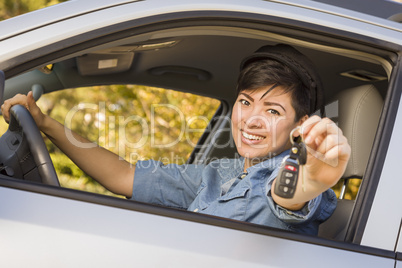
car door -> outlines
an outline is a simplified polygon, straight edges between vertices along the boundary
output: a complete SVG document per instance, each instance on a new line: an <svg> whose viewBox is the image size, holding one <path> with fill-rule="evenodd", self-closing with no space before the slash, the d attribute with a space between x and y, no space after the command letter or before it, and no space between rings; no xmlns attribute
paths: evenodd
<svg viewBox="0 0 402 268"><path fill-rule="evenodd" d="M386 77L386 82L379 82L379 87L383 89L384 102L379 125L361 187L348 220L346 238L339 240L298 234L263 226L126 200L119 198L13 179L0 173L0 223L1 251L3 255L0 262L5 267L16 267L25 265L70 267L123 265L193 267L217 266L246 267L340 267L393 267L400 264L400 199L396 193L400 188L397 171L389 167L397 165L398 137L401 129L399 108L401 77L397 70L401 48L399 42L402 34L399 26L374 18L347 12L316 3L303 3L275 1L228 2L222 1L211 3L176 1L117 1L99 6L96 1L87 1L86 12L82 12L75 1L67 2L60 6L40 11L41 19L33 15L23 16L19 19L26 30L13 28L1 36L0 65L7 75L5 99L16 93L27 93L33 85L42 84L45 93L94 83L90 77L78 73L78 58L86 54L112 54L109 48L122 47L129 38L140 56L132 61L139 66L126 77L123 72L112 75L101 74L96 82L105 84L132 83L182 89L197 93L219 98L224 104L211 127L211 132L201 137L199 144L206 145L196 150L190 161L201 161L227 153L228 148L219 146L212 148L210 144L221 145L230 132L227 119L230 115L230 103L234 98L235 75L242 57L266 42L288 42L306 49L323 66L338 68L337 61L355 64L360 60ZM334 93L341 84L346 89L360 83L338 77L328 80L329 94ZM141 46L161 44L166 41L176 41L179 53L169 57L168 49L173 43L162 45L147 55ZM55 71L51 74L37 74L41 68L50 63L55 63ZM384 220L384 206L395 212L388 220ZM384 228L384 239L378 239L378 227ZM184 62L189 64L197 59L196 64L183 69ZM207 51L215 57L203 57L202 51ZM171 64L179 64L181 68L171 68ZM64 14L59 20L53 19L58 14ZM192 46L183 47L187 39ZM36 27L28 28L34 20Z"/></svg>

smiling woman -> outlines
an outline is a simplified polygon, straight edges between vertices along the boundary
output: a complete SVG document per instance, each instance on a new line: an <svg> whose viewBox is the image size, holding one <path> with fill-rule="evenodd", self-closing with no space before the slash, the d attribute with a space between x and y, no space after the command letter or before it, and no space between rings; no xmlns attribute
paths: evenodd
<svg viewBox="0 0 402 268"><path fill-rule="evenodd" d="M290 148L291 144L289 140L289 136L283 135L280 133L290 133L292 129L299 125L306 119L295 121L296 114L292 104L292 95L279 85L275 89L269 90L271 86L254 90L245 90L241 92L233 108L232 123L232 127L233 137L240 155L244 156L252 162L245 165L245 170L252 165L273 157ZM268 88L269 94L266 94Z"/></svg>
<svg viewBox="0 0 402 268"><path fill-rule="evenodd" d="M238 82L238 96L233 107L231 119L231 132L240 158L231 159L223 158L204 165L165 165L158 160L138 161L135 167L132 200L172 207L289 230L302 233L317 234L319 224L327 219L333 212L336 206L336 196L330 187L335 185L345 170L350 154L350 146L335 123L329 119L316 116L308 117L314 111L322 109L322 88L319 77L307 58L293 47L281 44L274 46L265 46L245 59L249 62L242 64ZM308 148L305 168L296 171L296 176L303 177L303 190L300 182L295 181L293 198L283 198L273 190L278 180L279 165L286 157L296 135L304 139ZM291 130L301 126L302 130L296 133ZM337 165L330 165L333 160L337 161ZM334 141L333 136L339 137Z"/></svg>

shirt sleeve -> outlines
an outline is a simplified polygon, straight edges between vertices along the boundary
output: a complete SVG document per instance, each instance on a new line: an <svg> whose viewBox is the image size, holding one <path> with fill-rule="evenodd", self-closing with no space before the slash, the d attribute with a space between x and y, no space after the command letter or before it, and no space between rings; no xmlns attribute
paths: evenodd
<svg viewBox="0 0 402 268"><path fill-rule="evenodd" d="M132 200L182 209L187 209L195 198L202 179L202 171L204 167L203 165L179 165L173 164L165 165L158 161L149 160L145 161L137 161L135 175L134 179Z"/></svg>
<svg viewBox="0 0 402 268"><path fill-rule="evenodd" d="M305 228L302 226L313 226L318 228L318 225L323 222L331 216L335 209L337 204L337 199L335 194L332 189L329 189L307 203L301 210L295 211L289 210L278 205L274 201L271 195L271 189L273 181L276 177L279 171L277 168L271 175L268 181L267 193L268 201L270 207L275 216L282 221L291 225L296 229L301 228Z"/></svg>

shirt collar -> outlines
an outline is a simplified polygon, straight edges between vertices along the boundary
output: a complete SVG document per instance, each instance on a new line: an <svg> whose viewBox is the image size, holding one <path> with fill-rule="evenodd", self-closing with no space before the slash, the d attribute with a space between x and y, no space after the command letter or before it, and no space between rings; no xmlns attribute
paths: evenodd
<svg viewBox="0 0 402 268"><path fill-rule="evenodd" d="M218 171L219 174L224 181L229 180L238 176L243 173L245 160L243 156L238 158L230 159L226 159L225 162L221 162ZM250 174L259 170L266 169L270 170L271 172L277 168L281 163L284 157L288 156L290 150L286 150L280 154L248 168L246 172Z"/></svg>
<svg viewBox="0 0 402 268"><path fill-rule="evenodd" d="M229 180L238 176L243 173L245 159L242 157L237 157L233 159L226 159L222 160L221 158L220 164L218 168L218 172L221 178L225 181Z"/></svg>
<svg viewBox="0 0 402 268"><path fill-rule="evenodd" d="M284 151L278 155L268 159L262 162L252 166L247 169L247 173L252 173L258 170L265 169L267 169L271 171L271 172L277 168L282 162L283 158L284 158L288 155L289 155L290 150L286 150Z"/></svg>

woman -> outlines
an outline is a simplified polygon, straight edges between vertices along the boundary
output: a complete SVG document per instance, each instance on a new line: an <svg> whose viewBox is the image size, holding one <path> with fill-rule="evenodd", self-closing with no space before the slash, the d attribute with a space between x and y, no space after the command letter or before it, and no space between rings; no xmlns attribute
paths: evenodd
<svg viewBox="0 0 402 268"><path fill-rule="evenodd" d="M339 179L345 170L350 154L350 147L339 128L329 119L316 116L308 117L315 111L321 108L322 88L318 77L310 61L298 51L288 45L264 46L242 62L237 88L238 96L232 112L232 133L240 158L236 159L221 159L205 165L165 165L153 160L137 162L135 167L103 148L90 146L78 147L70 142L68 132L63 125L41 112L34 101L31 91L27 96L18 95L4 103L2 110L5 120L9 121L9 109L16 104L23 104L29 109L40 130L84 171L111 191L135 200L173 207L295 231L303 233L316 234L320 223L326 220L332 213L336 206L336 198L331 188ZM288 136L292 132L295 137L301 135L308 148L307 164L299 171L299 181L293 198L289 199L282 198L273 191L280 164L284 157L288 155L292 143ZM75 139L83 143L90 142L73 133ZM301 131L292 131L301 125Z"/></svg>

